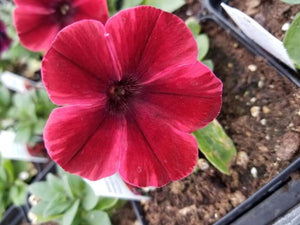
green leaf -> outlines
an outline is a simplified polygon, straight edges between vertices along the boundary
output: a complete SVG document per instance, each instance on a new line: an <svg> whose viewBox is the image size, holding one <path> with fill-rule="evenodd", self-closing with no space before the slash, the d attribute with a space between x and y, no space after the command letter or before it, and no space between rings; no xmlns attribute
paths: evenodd
<svg viewBox="0 0 300 225"><path fill-rule="evenodd" d="M47 206L44 210L42 215L44 216L42 217L47 217L56 215L60 214L64 212L68 209L69 209L72 203L73 202L69 201L66 197L65 199L64 196L57 194L59 195L53 196L53 197L51 201L47 203L49 204Z"/></svg>
<svg viewBox="0 0 300 225"><path fill-rule="evenodd" d="M116 5L117 0L107 0L108 7L109 11L109 15L112 16L117 12Z"/></svg>
<svg viewBox="0 0 300 225"><path fill-rule="evenodd" d="M18 178L21 172L26 172L30 173L30 169L34 166L33 165L27 162L23 161L12 161L12 163L14 170L14 175L17 179Z"/></svg>
<svg viewBox="0 0 300 225"><path fill-rule="evenodd" d="M62 180L63 179L61 179L54 175L50 173L47 176L47 182L55 192L62 193L64 194L65 193L64 184Z"/></svg>
<svg viewBox="0 0 300 225"><path fill-rule="evenodd" d="M11 186L9 190L9 196L13 204L17 206L23 205L26 202L27 186L24 182L23 185L16 186Z"/></svg>
<svg viewBox="0 0 300 225"><path fill-rule="evenodd" d="M87 225L111 225L111 223L108 214L104 212L99 210L95 210L95 211L88 212L86 216Z"/></svg>
<svg viewBox="0 0 300 225"><path fill-rule="evenodd" d="M121 9L125 9L137 6L141 4L143 0L123 0L123 4L121 8Z"/></svg>
<svg viewBox="0 0 300 225"><path fill-rule="evenodd" d="M181 7L185 4L185 1L183 0L144 0L143 3L145 5L149 5L154 7L159 8L165 11L169 12L173 12Z"/></svg>
<svg viewBox="0 0 300 225"><path fill-rule="evenodd" d="M198 60L201 61L203 60L208 52L209 48L209 40L207 35L205 34L201 34L197 36L196 35L196 39L195 37L197 43L198 49Z"/></svg>
<svg viewBox="0 0 300 225"><path fill-rule="evenodd" d="M0 106L3 107L8 107L10 104L11 100L11 96L9 91L6 87L2 86L0 86Z"/></svg>
<svg viewBox="0 0 300 225"><path fill-rule="evenodd" d="M91 187L87 184L86 185L82 201L83 208L88 211L92 209L96 206L98 202L98 198L94 193L94 192Z"/></svg>
<svg viewBox="0 0 300 225"><path fill-rule="evenodd" d="M38 119L36 123L34 125L33 131L35 135L41 135L43 134L44 126L45 128L46 121L42 119Z"/></svg>
<svg viewBox="0 0 300 225"><path fill-rule="evenodd" d="M227 135L220 124L215 120L205 127L194 132L193 135L197 138L198 146L200 150L215 167L222 172L229 175L229 167L231 162L233 158L236 154L236 150L234 145L231 139Z"/></svg>
<svg viewBox="0 0 300 225"><path fill-rule="evenodd" d="M300 13L298 13L295 17L291 25L286 34L283 42L285 47L287 50L289 55L293 61L295 65L299 70L300 68Z"/></svg>
<svg viewBox="0 0 300 225"><path fill-rule="evenodd" d="M38 204L31 207L30 212L34 213L33 214L42 216L43 214L43 213L47 207L49 202L45 201L41 200L43 201L38 202Z"/></svg>
<svg viewBox="0 0 300 225"><path fill-rule="evenodd" d="M109 210L113 208L117 204L118 200L117 198L111 198L99 197L99 201L96 207L95 208L95 209L100 210Z"/></svg>
<svg viewBox="0 0 300 225"><path fill-rule="evenodd" d="M72 223L77 213L79 207L80 201L81 200L76 200L73 204L71 208L70 207L68 211L67 209L67 212L63 215L62 224L63 225L72 225Z"/></svg>
<svg viewBox="0 0 300 225"><path fill-rule="evenodd" d="M30 193L31 192L34 195L38 197L44 201L51 201L56 194L57 193L51 186L48 182L42 181L40 182L35 183L31 184L28 188Z"/></svg>
<svg viewBox="0 0 300 225"><path fill-rule="evenodd" d="M189 17L185 22L188 27L189 27L192 32L194 36L195 37L199 35L197 34L199 34L201 30L201 25L200 27L199 23L195 17Z"/></svg>
<svg viewBox="0 0 300 225"><path fill-rule="evenodd" d="M280 0L283 2L290 4L300 4L300 0Z"/></svg>
<svg viewBox="0 0 300 225"><path fill-rule="evenodd" d="M13 164L11 160L3 159L2 162L2 166L4 170L5 176L6 177L5 180L6 180L8 184L12 184L16 178L15 174L15 170Z"/></svg>
<svg viewBox="0 0 300 225"><path fill-rule="evenodd" d="M67 173L64 174L63 178L65 185L66 183L65 190L74 197L81 198L83 194L83 191L85 187L85 184L82 178L78 176Z"/></svg>
<svg viewBox="0 0 300 225"><path fill-rule="evenodd" d="M15 139L15 142L22 143L28 143L30 140L32 136L32 132L33 126L30 124L26 124L22 125L21 123L21 125L17 127Z"/></svg>
<svg viewBox="0 0 300 225"><path fill-rule="evenodd" d="M202 63L209 67L213 72L214 69L214 64L212 60L210 59L205 59L207 60L203 60Z"/></svg>

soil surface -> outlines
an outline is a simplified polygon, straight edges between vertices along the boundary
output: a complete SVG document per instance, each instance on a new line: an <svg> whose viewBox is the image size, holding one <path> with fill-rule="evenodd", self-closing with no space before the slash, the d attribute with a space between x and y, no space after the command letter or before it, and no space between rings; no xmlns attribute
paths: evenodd
<svg viewBox="0 0 300 225"><path fill-rule="evenodd" d="M207 58L212 59L215 65L215 74L224 82L223 107L218 119L234 142L237 148L238 154L232 164L230 177L215 170L204 158L200 157L196 171L185 179L171 183L164 187L150 193L152 200L143 204L149 225L205 225L212 224L241 203L285 168L295 159L299 156L300 136L300 90L288 80L278 75L276 70L267 64L264 59L253 55L240 45L227 33L212 22L205 22L202 27L204 32L209 35L211 47ZM278 7L276 13L261 11L264 16L277 20L275 16L279 15L279 11L283 10L282 3L278 1L264 1L260 3L261 10L266 10L273 4ZM280 13L284 18L278 20L277 27L269 26L275 34L280 34L282 24L290 18L291 13ZM242 5L251 1L234 1ZM294 9L290 8L292 14Z"/></svg>
<svg viewBox="0 0 300 225"><path fill-rule="evenodd" d="M140 225L140 224L137 220L137 218L129 201L125 206L116 210L112 213L111 218L112 224L117 225Z"/></svg>

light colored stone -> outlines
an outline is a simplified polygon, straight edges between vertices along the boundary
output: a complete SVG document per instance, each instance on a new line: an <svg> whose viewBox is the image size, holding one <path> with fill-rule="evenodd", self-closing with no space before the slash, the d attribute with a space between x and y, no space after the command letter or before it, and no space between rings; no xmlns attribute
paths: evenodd
<svg viewBox="0 0 300 225"><path fill-rule="evenodd" d="M290 25L290 24L291 23L288 22L284 23L281 29L283 30L281 31L287 31L289 29Z"/></svg>
<svg viewBox="0 0 300 225"><path fill-rule="evenodd" d="M250 113L251 111L251 116L254 117L258 117L260 113L260 107L258 106L253 106L252 108L251 106Z"/></svg>
<svg viewBox="0 0 300 225"><path fill-rule="evenodd" d="M261 125L265 126L267 124L267 120L265 118L260 120Z"/></svg>
<svg viewBox="0 0 300 225"><path fill-rule="evenodd" d="M242 203L244 201L245 201L246 198L241 191L238 191L234 192L232 195L231 193L230 200L231 204L235 207Z"/></svg>
<svg viewBox="0 0 300 225"><path fill-rule="evenodd" d="M208 161L202 158L199 158L197 162L197 165L200 170L204 171L208 169L209 168L209 164Z"/></svg>
<svg viewBox="0 0 300 225"><path fill-rule="evenodd" d="M252 72L255 72L257 70L257 66L253 64L251 64L248 66L248 70Z"/></svg>
<svg viewBox="0 0 300 225"><path fill-rule="evenodd" d="M246 169L249 161L249 158L246 152L244 151L240 151L237 153L236 160L236 164Z"/></svg>
<svg viewBox="0 0 300 225"><path fill-rule="evenodd" d="M197 209L195 205L194 204L183 208L179 210L179 214L184 215L184 216L188 214L189 213L197 212L196 211Z"/></svg>
<svg viewBox="0 0 300 225"><path fill-rule="evenodd" d="M270 109L266 106L264 106L262 107L263 113L268 114L270 111Z"/></svg>
<svg viewBox="0 0 300 225"><path fill-rule="evenodd" d="M255 103L257 99L255 98L257 97L252 97L250 100L251 103Z"/></svg>
<svg viewBox="0 0 300 225"><path fill-rule="evenodd" d="M254 167L252 167L250 171L253 177L256 178L257 178L257 174L258 172L256 168Z"/></svg>
<svg viewBox="0 0 300 225"><path fill-rule="evenodd" d="M264 86L264 81L262 80L261 79L258 83L258 87L261 88L265 87Z"/></svg>

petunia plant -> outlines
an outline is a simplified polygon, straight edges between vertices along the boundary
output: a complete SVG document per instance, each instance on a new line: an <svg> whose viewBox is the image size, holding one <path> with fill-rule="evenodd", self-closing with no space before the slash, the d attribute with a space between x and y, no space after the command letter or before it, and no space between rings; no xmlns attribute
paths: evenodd
<svg viewBox="0 0 300 225"><path fill-rule="evenodd" d="M52 111L44 131L45 143L50 156L67 171L92 180L100 179L118 172L127 183L140 187L149 186L162 186L171 181L183 178L192 172L197 160L198 148L196 139L190 133L209 124L218 115L221 105L222 83L205 65L197 61L198 49L192 33L181 19L173 15L149 6L142 6L122 11L109 19L105 25L99 22L90 20L81 21L68 26L59 33L43 59L42 68L43 81L51 99L55 104L63 106Z"/></svg>
<svg viewBox="0 0 300 225"><path fill-rule="evenodd" d="M73 225L77 224L96 225L111 225L109 215L113 209L122 205L123 203L117 199L113 198L96 197L93 191L80 177L66 173L61 170L58 176L49 173L47 176L46 181L42 181L34 183L29 186L29 190L31 193L29 200L32 205L29 213L29 217L33 223L39 223L51 221L55 221L63 225Z"/></svg>
<svg viewBox="0 0 300 225"><path fill-rule="evenodd" d="M83 19L91 19L98 20L105 23L108 18L107 4L105 0L53 0L49 1L33 0L15 0L16 8L13 13L15 26L22 44L27 48L33 51L43 51L47 50L58 32L67 25Z"/></svg>
<svg viewBox="0 0 300 225"><path fill-rule="evenodd" d="M185 1L160 1L152 0L118 1L119 5L113 0L108 1L112 14L116 13L116 8L129 8L118 13L108 19L107 1L77 0L56 0L52 1L26 0L15 0L14 23L21 42L25 47L33 51L46 51L42 64L42 79L51 101L60 107L52 111L45 128L43 136L49 155L65 170L94 181L118 172L127 183L140 187L149 186L160 187L173 180L182 179L192 172L198 158L198 147L217 168L225 173L229 173L228 166L235 152L234 146L216 121L212 123L219 113L222 100L222 83L203 62L212 68L212 62L204 59L209 47L208 39L205 34L200 34L200 26L195 26L195 21L187 21L187 26L195 28L192 33L181 19L162 10L148 6L131 7L137 5L152 5L170 12L182 6ZM42 130L44 123L34 120L36 125L25 127L20 139L28 139L28 133L33 134L34 130ZM23 110L25 114L29 111Z"/></svg>
<svg viewBox="0 0 300 225"><path fill-rule="evenodd" d="M11 128L16 132L16 142L29 144L29 146L33 146L37 143L41 142L42 140L43 129L51 111L56 107L50 100L45 90L39 89L33 89L26 93L17 93L13 95L12 100L12 105L8 111L7 116L11 122L6 121L6 129Z"/></svg>

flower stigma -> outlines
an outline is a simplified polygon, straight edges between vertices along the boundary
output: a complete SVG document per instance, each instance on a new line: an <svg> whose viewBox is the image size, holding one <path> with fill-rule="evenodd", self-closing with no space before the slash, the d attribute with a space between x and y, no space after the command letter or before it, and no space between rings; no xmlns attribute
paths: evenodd
<svg viewBox="0 0 300 225"><path fill-rule="evenodd" d="M62 5L61 5L59 9L60 13L65 16L66 15L67 15L70 9L70 6L66 3Z"/></svg>

